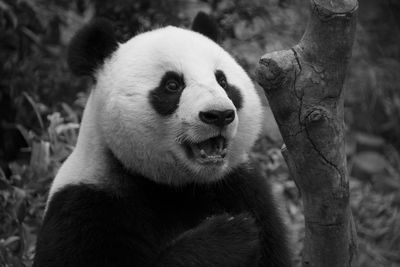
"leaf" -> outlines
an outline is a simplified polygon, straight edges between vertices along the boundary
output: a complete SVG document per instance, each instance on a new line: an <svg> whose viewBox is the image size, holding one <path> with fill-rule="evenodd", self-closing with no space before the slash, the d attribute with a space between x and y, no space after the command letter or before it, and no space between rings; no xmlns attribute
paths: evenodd
<svg viewBox="0 0 400 267"><path fill-rule="evenodd" d="M380 154L376 152L370 151L366 151L355 155L352 160L353 160L353 173L352 175L358 178L365 179L371 179L372 175L385 173L388 167L390 166L387 160Z"/></svg>
<svg viewBox="0 0 400 267"><path fill-rule="evenodd" d="M19 131L23 137L26 142L26 143L30 145L31 144L31 140L32 138L29 131L22 125L21 124L17 124L15 125L16 127Z"/></svg>
<svg viewBox="0 0 400 267"><path fill-rule="evenodd" d="M385 144L385 140L382 138L378 136L365 133L356 133L354 136L357 143L357 150L359 151L372 150L378 150L383 148Z"/></svg>
<svg viewBox="0 0 400 267"><path fill-rule="evenodd" d="M67 103L63 102L61 104L64 111L68 114L67 119L75 123L79 123L79 119L76 111L71 108Z"/></svg>
<svg viewBox="0 0 400 267"><path fill-rule="evenodd" d="M44 124L42 119L40 113L38 106L38 105L33 99L27 92L22 92L23 95L30 104L32 106L34 113L35 111L36 117L42 130L43 132L44 130Z"/></svg>
<svg viewBox="0 0 400 267"><path fill-rule="evenodd" d="M345 139L346 144L345 147L346 152L346 156L351 156L355 154L356 152L356 148L357 144L355 139L353 135L352 134L348 134Z"/></svg>
<svg viewBox="0 0 400 267"><path fill-rule="evenodd" d="M27 213L27 204L26 200L22 200L17 207L17 211L16 211L18 222L21 223L23 222Z"/></svg>
<svg viewBox="0 0 400 267"><path fill-rule="evenodd" d="M256 17L249 21L241 20L237 22L234 26L234 32L236 37L240 40L248 40L260 34L265 28L265 22L262 18L258 17Z"/></svg>
<svg viewBox="0 0 400 267"><path fill-rule="evenodd" d="M77 123L67 123L65 124L61 124L55 127L55 131L58 135L64 132L71 131L79 129L79 126L81 126Z"/></svg>
<svg viewBox="0 0 400 267"><path fill-rule="evenodd" d="M48 121L49 119L50 124L48 127L48 132L51 144L52 144L55 146L59 145L58 144L58 137L56 129L57 126L62 124L64 121L64 120L59 112L55 112L50 115L47 116Z"/></svg>
<svg viewBox="0 0 400 267"><path fill-rule="evenodd" d="M23 250L24 258L31 260L33 260L36 243L37 238L36 233L37 229L26 224L27 223L22 223L21 226L22 235L24 238L24 252Z"/></svg>
<svg viewBox="0 0 400 267"><path fill-rule="evenodd" d="M1 168L0 166L0 190L6 190L10 188L12 186L9 183L9 182L6 177L5 174Z"/></svg>
<svg viewBox="0 0 400 267"><path fill-rule="evenodd" d="M20 237L16 236L10 236L5 240L3 245L13 251L19 250L18 249L20 242Z"/></svg>
<svg viewBox="0 0 400 267"><path fill-rule="evenodd" d="M18 25L18 19L16 15L13 10L12 10L8 4L1 0L0 3L0 10L3 11L10 22L10 25L11 23L13 29L16 29Z"/></svg>
<svg viewBox="0 0 400 267"><path fill-rule="evenodd" d="M386 175L378 175L373 177L373 179L374 189L385 194L396 192L400 190L400 183L399 179L396 178L398 177L394 177Z"/></svg>
<svg viewBox="0 0 400 267"><path fill-rule="evenodd" d="M41 172L47 170L50 162L50 143L42 140L38 141L34 141L32 144L32 153L31 155L30 166L34 172Z"/></svg>

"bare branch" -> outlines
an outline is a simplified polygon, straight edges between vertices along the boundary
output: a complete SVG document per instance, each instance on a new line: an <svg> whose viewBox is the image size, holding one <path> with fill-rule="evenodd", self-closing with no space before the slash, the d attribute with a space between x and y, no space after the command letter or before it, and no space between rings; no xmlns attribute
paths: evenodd
<svg viewBox="0 0 400 267"><path fill-rule="evenodd" d="M257 72L257 79L265 92L288 150L283 151L291 173L301 192L304 206L306 226L306 235L303 254L303 266L356 266L356 236L349 203L349 185L346 170L343 111L343 84L354 38L358 4L356 0L311 0L311 14L306 31L299 43L291 49L269 53L262 57Z"/></svg>

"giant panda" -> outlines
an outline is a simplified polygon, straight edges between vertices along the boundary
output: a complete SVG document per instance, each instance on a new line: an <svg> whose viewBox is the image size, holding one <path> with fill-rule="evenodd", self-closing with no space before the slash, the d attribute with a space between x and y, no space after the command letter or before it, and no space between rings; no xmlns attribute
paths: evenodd
<svg viewBox="0 0 400 267"><path fill-rule="evenodd" d="M68 62L74 74L92 76L94 84L86 105L76 147L60 169L51 186L42 227L38 237L34 267L97 266L290 266L290 250L286 240L286 231L275 204L267 182L252 165L248 155L260 132L262 111L259 97L248 75L238 64L217 42L219 37L215 22L206 13L199 13L194 20L191 30L169 26L138 34L123 44L118 42L109 21L98 19L83 27L73 38L69 47Z"/></svg>

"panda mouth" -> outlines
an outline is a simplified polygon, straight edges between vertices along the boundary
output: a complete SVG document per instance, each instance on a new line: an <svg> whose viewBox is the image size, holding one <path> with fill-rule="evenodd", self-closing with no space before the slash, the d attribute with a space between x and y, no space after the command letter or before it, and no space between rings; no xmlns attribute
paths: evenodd
<svg viewBox="0 0 400 267"><path fill-rule="evenodd" d="M222 164L227 153L227 142L225 138L221 136L210 138L201 142L197 143L184 143L185 150L189 158L193 159L197 162L201 164Z"/></svg>

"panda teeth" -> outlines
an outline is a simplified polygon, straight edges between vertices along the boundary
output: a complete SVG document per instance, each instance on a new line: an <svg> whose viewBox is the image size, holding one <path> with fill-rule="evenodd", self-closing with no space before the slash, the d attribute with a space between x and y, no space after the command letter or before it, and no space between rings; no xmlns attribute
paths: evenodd
<svg viewBox="0 0 400 267"><path fill-rule="evenodd" d="M226 158L225 157L227 153L227 149L225 148L224 148L221 153L222 158Z"/></svg>
<svg viewBox="0 0 400 267"><path fill-rule="evenodd" d="M207 156L206 151L205 153L204 149L201 149L200 152L200 154L202 158L206 158Z"/></svg>
<svg viewBox="0 0 400 267"><path fill-rule="evenodd" d="M185 148L187 155L192 158L199 160L199 162L205 164L209 163L218 164L224 161L227 154L227 146L226 139L221 136L217 136L198 143L186 143Z"/></svg>

